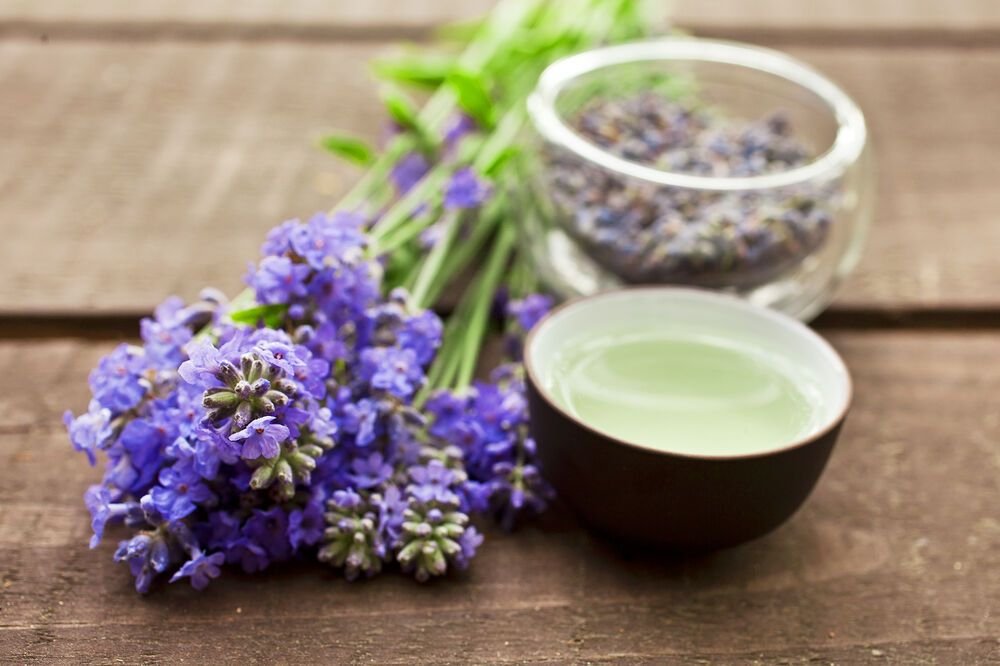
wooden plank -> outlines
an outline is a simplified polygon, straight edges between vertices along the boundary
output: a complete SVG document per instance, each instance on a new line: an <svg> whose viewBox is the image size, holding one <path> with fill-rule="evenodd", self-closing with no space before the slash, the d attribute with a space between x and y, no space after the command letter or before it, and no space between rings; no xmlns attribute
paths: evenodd
<svg viewBox="0 0 1000 666"><path fill-rule="evenodd" d="M157 0L93 0L83 3L72 0L0 0L0 22L32 22L42 29L47 24L106 24L140 23L152 26L170 24L210 25L214 28L259 24L309 29L324 26L426 28L446 21L472 18L482 14L494 4L493 0L413 0L403 3L387 0L372 0L362 3L330 2L323 0L291 0L284 2L269 0L174 0L168 3ZM664 7L673 6L673 15L678 25L699 30L819 28L841 30L882 31L995 29L1000 26L1000 6L990 0L954 0L944 3L933 0L813 0L809 2L794 0L715 0L711 2L674 0L662 3Z"/></svg>
<svg viewBox="0 0 1000 666"><path fill-rule="evenodd" d="M1000 487L1000 410L994 397L1000 389L1000 367L982 361L1000 355L1000 339L990 333L839 332L830 336L855 374L856 402L826 473L805 508L772 535L738 548L698 558L676 560L619 548L588 535L559 504L539 521L506 536L492 531L473 567L459 576L423 587L395 573L351 585L317 565L286 566L257 577L228 572L201 595L183 585L162 586L146 599L134 595L127 570L109 561L118 531L93 551L86 549L88 518L80 497L98 473L70 450L57 419L62 407L86 405L85 372L110 345L62 340L0 343L0 369L23 380L0 418L0 653L16 660L110 661L257 660L404 663L415 661L678 661L822 660L839 662L940 660L969 663L996 660L1000 654L1000 614L996 613L996 590L1000 588L1000 522L996 501Z"/></svg>
<svg viewBox="0 0 1000 666"><path fill-rule="evenodd" d="M265 231L281 220L326 208L354 179L357 173L309 145L326 130L337 127L375 138L381 125L374 88L363 63L383 48L377 45L270 43L35 43L0 39L0 85L10 92L0 110L0 229L8 241L0 246L0 311L5 313L100 312L144 313L173 292L192 299L204 284L238 292L247 261L255 259ZM878 210L865 258L837 301L844 308L1000 308L1000 264L994 258L1000 243L1000 198L991 167L1000 148L1000 132L991 111L1000 106L1000 88L981 84L1000 76L1000 49L820 48L799 45L789 50L830 74L858 99L870 121L880 169Z"/></svg>

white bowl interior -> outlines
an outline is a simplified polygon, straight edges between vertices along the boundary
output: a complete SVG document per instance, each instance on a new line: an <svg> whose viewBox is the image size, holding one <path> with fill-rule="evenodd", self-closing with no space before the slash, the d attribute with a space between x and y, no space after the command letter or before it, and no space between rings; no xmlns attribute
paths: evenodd
<svg viewBox="0 0 1000 666"><path fill-rule="evenodd" d="M561 401L553 398L559 373L556 367L560 349L600 335L627 335L630 331L655 327L676 339L715 340L730 347L739 348L760 358L789 378L815 411L808 431L799 434L797 440L774 442L773 447L754 451L753 456L781 449L828 429L841 418L851 398L851 383L846 366L830 344L805 325L785 315L756 306L731 296L687 288L651 287L611 291L572 302L555 312L536 327L525 352L525 363L548 400L565 408ZM694 451L676 450L682 454L706 455Z"/></svg>

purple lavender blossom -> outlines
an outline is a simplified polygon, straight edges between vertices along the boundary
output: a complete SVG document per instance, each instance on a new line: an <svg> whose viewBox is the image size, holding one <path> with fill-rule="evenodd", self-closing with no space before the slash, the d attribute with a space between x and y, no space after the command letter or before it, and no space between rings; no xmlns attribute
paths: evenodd
<svg viewBox="0 0 1000 666"><path fill-rule="evenodd" d="M463 532L458 542L461 549L459 553L455 556L455 563L458 568L464 570L475 555L478 548L483 542L484 538L473 526L469 526Z"/></svg>
<svg viewBox="0 0 1000 666"><path fill-rule="evenodd" d="M324 523L323 510L320 503L310 501L306 503L302 510L293 510L288 517L288 529L287 533L289 541L293 549L297 550L302 547L315 545L323 537Z"/></svg>
<svg viewBox="0 0 1000 666"><path fill-rule="evenodd" d="M391 170L390 177L400 195L405 194L423 178L429 170L430 166L425 157L420 152L410 152L403 156Z"/></svg>
<svg viewBox="0 0 1000 666"><path fill-rule="evenodd" d="M252 351L256 352L266 362L280 369L289 374L294 374L297 369L306 367L308 358L311 354L303 347L292 344L290 340L286 339L261 341L253 347Z"/></svg>
<svg viewBox="0 0 1000 666"><path fill-rule="evenodd" d="M224 359L223 355L208 339L203 338L192 341L187 347L188 359L181 364L178 369L179 376L187 383L198 386L212 387L222 385L217 376L219 369L219 362Z"/></svg>
<svg viewBox="0 0 1000 666"><path fill-rule="evenodd" d="M90 373L89 383L95 399L100 405L109 409L114 414L129 410L140 402L147 390L141 380L141 373L147 368L142 350L123 343L110 354L101 359L97 367Z"/></svg>
<svg viewBox="0 0 1000 666"><path fill-rule="evenodd" d="M208 549L220 549L227 548L239 538L240 520L225 510L216 510L209 514L207 523L202 523L198 526L200 539Z"/></svg>
<svg viewBox="0 0 1000 666"><path fill-rule="evenodd" d="M191 559L184 563L170 579L171 584L183 577L190 577L192 587L197 590L202 590L209 584L210 580L219 576L221 572L219 567L224 563L225 555L220 552L207 555L198 550L191 554Z"/></svg>
<svg viewBox="0 0 1000 666"><path fill-rule="evenodd" d="M264 243L261 248L261 255L266 256L270 255L277 256L283 255L291 249L291 236L293 231L301 225L301 220L297 219L287 220L270 230L267 235Z"/></svg>
<svg viewBox="0 0 1000 666"><path fill-rule="evenodd" d="M280 451L280 443L289 438L289 428L279 423L273 423L276 417L270 416L264 416L252 421L242 430L231 435L229 439L234 442L243 441L241 453L241 457L247 460L254 460L262 456L268 459L276 457Z"/></svg>
<svg viewBox="0 0 1000 666"><path fill-rule="evenodd" d="M466 209L478 207L488 199L491 193L491 187L477 175L471 167L463 167L456 171L449 180L445 188L444 199L444 208L450 210Z"/></svg>
<svg viewBox="0 0 1000 666"><path fill-rule="evenodd" d="M539 294L532 294L520 301L513 301L508 304L508 314L516 319L522 330L526 332L530 331L540 319L548 313L552 306L553 300L551 296Z"/></svg>
<svg viewBox="0 0 1000 666"><path fill-rule="evenodd" d="M193 334L187 326L181 325L167 325L149 318L145 318L140 321L141 336L145 343L146 356L150 364L159 369L174 369L185 360L182 346L192 339Z"/></svg>
<svg viewBox="0 0 1000 666"><path fill-rule="evenodd" d="M414 350L418 363L422 366L427 366L433 359L441 342L443 328L440 317L431 310L426 310L406 319L404 326L397 334L398 344L402 347Z"/></svg>
<svg viewBox="0 0 1000 666"><path fill-rule="evenodd" d="M351 465L352 472L347 475L358 488L366 489L381 485L390 479L393 473L393 467L384 460L382 454L378 452L373 452L367 458L361 457L354 459Z"/></svg>
<svg viewBox="0 0 1000 666"><path fill-rule="evenodd" d="M310 266L317 270L323 269L328 258L340 263L346 258L358 254L365 244L366 240L361 228L366 221L361 216L341 211L333 214L317 213L304 225L300 225L292 229L290 236L291 245L296 254L305 259Z"/></svg>
<svg viewBox="0 0 1000 666"><path fill-rule="evenodd" d="M103 536L104 528L107 523L122 519L137 507L136 503L113 502L111 490L103 485L91 485L85 493L85 503L92 516L91 526L94 533L90 541L90 549L96 548Z"/></svg>
<svg viewBox="0 0 1000 666"><path fill-rule="evenodd" d="M376 437L376 422L378 415L378 410L375 402L364 397L355 403L348 403L343 406L340 427L346 432L354 435L356 446L365 447L372 443Z"/></svg>
<svg viewBox="0 0 1000 666"><path fill-rule="evenodd" d="M434 459L425 466L414 466L409 468L408 472L412 483L407 487L407 491L420 502L428 503L436 501L445 504L453 502L458 505L459 499L457 494L450 488L455 481L455 473L446 467L442 461Z"/></svg>
<svg viewBox="0 0 1000 666"><path fill-rule="evenodd" d="M407 498L397 486L389 485L381 495L373 498L374 503L378 510L379 516L379 530L384 541L389 544L393 544L398 540L402 525L405 519L404 513L408 506Z"/></svg>
<svg viewBox="0 0 1000 666"><path fill-rule="evenodd" d="M184 466L179 467L175 466L160 470L158 477L160 485L152 488L150 492L153 504L166 520L171 521L178 520L189 515L197 508L196 504L207 501L213 496L211 490L204 484L193 468Z"/></svg>
<svg viewBox="0 0 1000 666"><path fill-rule="evenodd" d="M478 123L470 116L464 113L458 113L448 127L444 136L444 142L447 149L453 149L462 138L471 133L479 129Z"/></svg>
<svg viewBox="0 0 1000 666"><path fill-rule="evenodd" d="M447 438L452 429L465 415L468 404L467 398L446 390L441 390L434 393L425 405L425 411L433 417L431 424L428 430L431 435L441 438Z"/></svg>
<svg viewBox="0 0 1000 666"><path fill-rule="evenodd" d="M334 503L344 510L349 510L358 508L363 502L362 496L350 488L335 491L332 498Z"/></svg>
<svg viewBox="0 0 1000 666"><path fill-rule="evenodd" d="M86 453L91 466L96 464L95 450L101 448L111 435L110 419L111 413L109 409L102 407L97 400L90 400L89 411L74 419L72 411L66 411L63 416L63 423L67 427L71 443L75 449Z"/></svg>
<svg viewBox="0 0 1000 666"><path fill-rule="evenodd" d="M289 257L266 256L261 261L259 267L255 270L253 264L249 264L249 272L245 279L246 283L254 289L258 302L265 304L287 303L295 297L306 296L307 288L304 282L311 272L309 265L294 263Z"/></svg>
<svg viewBox="0 0 1000 666"><path fill-rule="evenodd" d="M361 366L359 372L361 379L370 383L373 388L386 391L400 398L409 398L423 382L424 374L418 362L416 353L413 349L393 347L370 347L363 350L360 356Z"/></svg>
<svg viewBox="0 0 1000 666"><path fill-rule="evenodd" d="M271 563L264 548L245 536L232 541L226 549L226 562L232 564L239 564L245 573L251 574L265 569Z"/></svg>
<svg viewBox="0 0 1000 666"><path fill-rule="evenodd" d="M289 517L282 508L276 506L266 511L258 509L253 509L253 516L248 519L244 528L244 534L265 550L271 562L278 562L287 560L292 555L292 546L288 537Z"/></svg>

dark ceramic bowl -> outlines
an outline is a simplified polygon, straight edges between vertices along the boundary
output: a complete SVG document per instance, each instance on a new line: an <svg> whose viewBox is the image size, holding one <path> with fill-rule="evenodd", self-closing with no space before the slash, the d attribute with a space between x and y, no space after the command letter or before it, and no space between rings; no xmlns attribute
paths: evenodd
<svg viewBox="0 0 1000 666"><path fill-rule="evenodd" d="M636 287L607 292L573 301L556 309L535 326L526 341L524 359L527 373L532 433L536 440L544 474L564 501L592 528L617 540L679 551L704 551L738 544L768 533L790 517L809 495L825 466L851 403L852 388L848 371L836 351L815 332L794 319L729 296L692 289L668 287ZM782 363L814 409L812 424L796 441L775 441L772 446L737 455L664 450L624 440L588 424L554 399L557 349L578 337L650 326L662 327L673 337L724 337Z"/></svg>

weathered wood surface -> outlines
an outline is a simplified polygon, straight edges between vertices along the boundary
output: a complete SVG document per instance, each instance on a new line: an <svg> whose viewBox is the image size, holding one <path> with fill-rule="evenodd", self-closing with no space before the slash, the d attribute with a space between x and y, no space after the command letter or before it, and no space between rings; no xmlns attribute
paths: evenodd
<svg viewBox="0 0 1000 666"><path fill-rule="evenodd" d="M0 23L24 22L36 27L59 25L142 25L148 30L173 25L211 26L213 30L251 26L265 26L318 31L348 27L373 29L382 34L387 26L397 29L433 27L447 21L475 18L495 4L492 0L371 0L364 2L317 0L172 0L168 2L153 0L0 0ZM670 9L677 24L710 31L783 30L825 30L890 31L995 30L1000 27L1000 5L990 0L870 0L866 2L838 0L713 0L709 2L662 0L660 5Z"/></svg>
<svg viewBox="0 0 1000 666"><path fill-rule="evenodd" d="M62 410L86 406L86 373L115 343L74 338L112 336L171 292L191 298L206 283L237 291L241 273L272 223L326 207L355 177L352 170L310 148L310 142L327 129L344 128L372 138L379 131L376 96L363 64L396 37L419 37L441 21L476 16L491 0L372 0L352 3L321 0L0 0L0 369L8 380L0 416L0 663L205 662L671 662L1000 663L1000 365L999 193L994 182L1000 135L994 116L1000 101L1000 4L988 0L726 0L677 2L677 23L705 34L762 41L790 51L830 74L861 102L873 129L881 172L879 211L864 260L825 321L857 330L826 331L855 374L856 402L835 453L813 497L789 523L755 543L700 559L672 560L618 549L587 534L562 505L509 537L493 532L469 572L424 587L396 574L350 585L319 565L287 566L253 578L230 571L201 595L181 583L138 598L125 568L109 561L117 533L92 552L82 490L100 475L70 448L60 424Z"/></svg>
<svg viewBox="0 0 1000 666"><path fill-rule="evenodd" d="M324 131L339 127L370 138L378 135L380 119L374 86L363 64L387 44L270 42L250 43L54 41L46 44L11 38L0 42L0 87L7 92L0 110L0 228L7 240L0 248L5 280L0 281L0 312L146 312L172 292L191 299L204 284L235 292L267 229L281 220L326 208L356 177L354 169L320 153L313 144ZM836 302L843 308L994 307L1000 305L999 223L1000 193L994 179L1000 132L993 115L1000 106L1000 88L987 84L1000 76L1000 49L810 47L803 43L786 48L828 73L856 97L870 119L880 170L878 211L864 259Z"/></svg>
<svg viewBox="0 0 1000 666"><path fill-rule="evenodd" d="M85 487L100 475L69 447L58 420L64 407L86 405L85 373L111 344L65 341L0 343L2 376L22 378L0 419L0 660L56 659L67 662L243 661L408 663L414 661L675 661L679 663L818 660L842 663L936 660L951 664L1000 660L1000 511L1000 404L1000 366L984 361L1000 356L1000 340L994 333L839 332L829 336L855 374L856 402L824 477L805 507L778 531L751 544L698 559L674 560L621 550L588 535L562 506L509 536L492 532L470 570L424 587L394 573L351 585L317 565L286 566L255 577L228 571L200 595L184 584L161 586L144 599L134 593L127 569L111 562L116 532L94 551L88 550L89 519L81 499Z"/></svg>

